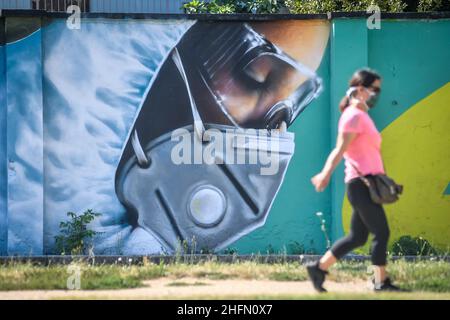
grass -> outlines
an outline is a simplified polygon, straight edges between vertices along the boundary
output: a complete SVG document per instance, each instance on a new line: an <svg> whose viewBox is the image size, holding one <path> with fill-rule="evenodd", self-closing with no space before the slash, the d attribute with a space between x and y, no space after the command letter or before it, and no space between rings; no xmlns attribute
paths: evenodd
<svg viewBox="0 0 450 320"><path fill-rule="evenodd" d="M283 263L267 264L250 261L228 264L211 261L196 264L181 263L167 264L157 264L147 263L141 266L105 265L89 265L80 263L70 264L80 268L81 280L81 289L87 290L106 289L135 288L144 286L143 281L165 277L174 280L173 286L182 286L183 282L179 279L188 278L196 278L200 286L202 279L220 280L231 279L291 281L307 281L306 269L298 263ZM65 290L67 286L67 279L72 274L68 272L68 266L61 265L41 266L19 263L12 263L0 266L0 291L19 290ZM388 264L388 270L397 284L407 289L427 293L447 293L447 299L450 295L450 263L441 261L408 262L401 260ZM370 263L352 262L341 262L331 269L329 279L334 281L341 282L357 279L368 279L367 269ZM376 298L370 294L370 299ZM409 293L404 296L409 297Z"/></svg>
<svg viewBox="0 0 450 320"><path fill-rule="evenodd" d="M168 276L176 278L192 277L193 278L203 278L213 280L240 279L253 280L266 279L292 281L301 281L307 279L306 270L299 263L287 263L267 264L247 261L239 263L229 264L213 262L207 262L193 265L189 264L172 264L166 266L166 272Z"/></svg>
<svg viewBox="0 0 450 320"><path fill-rule="evenodd" d="M87 290L104 289L134 288L142 286L142 281L144 280L157 278L163 276L164 269L157 265L147 267L131 266L108 265L92 266L85 264L75 264L70 264L71 268L79 267L81 278L81 289ZM68 268L68 266L59 265L47 266L47 267L28 264L14 264L4 266L0 266L0 291L19 290L63 290L67 289L68 278L73 274Z"/></svg>

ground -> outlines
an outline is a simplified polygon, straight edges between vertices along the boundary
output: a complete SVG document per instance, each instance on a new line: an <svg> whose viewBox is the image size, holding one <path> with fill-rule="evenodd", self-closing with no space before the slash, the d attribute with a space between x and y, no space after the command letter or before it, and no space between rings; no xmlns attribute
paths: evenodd
<svg viewBox="0 0 450 320"><path fill-rule="evenodd" d="M437 293L421 292L397 294L377 294L367 288L367 283L363 281L355 281L340 283L333 281L328 282L326 286L329 292L325 294L317 294L309 282L305 281L298 282L294 281L285 282L265 280L207 280L195 278L183 278L176 281L169 279L163 278L154 280L144 281L144 286L140 288L109 290L50 290L16 291L0 292L0 300L27 299L135 299L185 299L189 300L206 299L421 299L450 299L450 293Z"/></svg>
<svg viewBox="0 0 450 320"><path fill-rule="evenodd" d="M400 261L391 263L388 269L397 283L412 292L400 293L374 293L369 287L370 276L367 272L368 264L359 262L344 262L332 268L325 285L329 292L325 294L316 293L307 279L305 267L297 263L277 263L269 264L249 261L229 264L211 261L195 264L187 263L157 264L147 263L139 266L115 264L111 265L89 265L81 263L74 263L70 265L37 266L30 264L11 263L0 268L0 299L186 299L420 299L441 299L450 300L450 263L441 261L410 262ZM67 285L74 274L74 270L78 270L81 290L67 290Z"/></svg>

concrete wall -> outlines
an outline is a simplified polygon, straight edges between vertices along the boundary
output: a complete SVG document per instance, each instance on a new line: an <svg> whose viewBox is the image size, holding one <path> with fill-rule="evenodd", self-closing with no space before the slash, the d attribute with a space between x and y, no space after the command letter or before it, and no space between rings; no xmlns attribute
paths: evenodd
<svg viewBox="0 0 450 320"><path fill-rule="evenodd" d="M102 232L95 245L98 254L125 253L155 253L164 251L156 236L130 224L121 201L117 198L115 190L115 172L133 126L169 52L195 24L196 20L135 20L93 19L82 23L82 30L68 30L63 19L55 19L49 24L41 25L41 18L2 18L3 43L1 47L0 110L0 220L0 254L40 255L54 252L54 237L67 211L83 212L89 207L104 214L92 228ZM364 18L335 18L328 19L253 21L251 26L315 73L322 80L323 90L288 129L295 134L295 152L276 196L265 220L256 228L229 231L233 240L227 247L237 249L239 253L250 253L285 250L289 253L325 251L326 243L316 212L323 212L329 235L333 242L347 231L350 213L343 182L343 163L334 173L330 187L322 193L315 193L309 179L319 171L335 143L339 112L337 106L346 89L351 74L360 67L369 66L380 72L383 77L383 92L376 108L369 111L383 137L383 156L389 174L405 185L405 193L397 204L386 206L394 240L403 235L422 236L445 250L450 244L449 152L450 50L450 19L384 19L379 30L368 30ZM28 26L27 35L13 32L20 23Z"/></svg>

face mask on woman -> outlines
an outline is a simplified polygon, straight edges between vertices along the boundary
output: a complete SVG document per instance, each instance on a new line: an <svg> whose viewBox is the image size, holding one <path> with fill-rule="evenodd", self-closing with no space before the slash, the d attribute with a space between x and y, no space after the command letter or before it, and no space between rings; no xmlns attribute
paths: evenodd
<svg viewBox="0 0 450 320"><path fill-rule="evenodd" d="M368 88L365 88L367 92L368 91L369 96L366 101L365 101L367 105L370 109L374 107L378 101L379 97L379 91L373 91Z"/></svg>
<svg viewBox="0 0 450 320"><path fill-rule="evenodd" d="M368 99L366 100L366 104L367 104L369 108L373 108L376 104L378 101L379 97L379 93L375 92L370 92L369 95Z"/></svg>
<svg viewBox="0 0 450 320"><path fill-rule="evenodd" d="M379 92L375 92L365 87L362 87L367 91L369 96L365 102L369 108L370 109L374 107L378 100L379 96ZM358 88L353 86L348 89L346 93L347 97L351 98L357 89Z"/></svg>

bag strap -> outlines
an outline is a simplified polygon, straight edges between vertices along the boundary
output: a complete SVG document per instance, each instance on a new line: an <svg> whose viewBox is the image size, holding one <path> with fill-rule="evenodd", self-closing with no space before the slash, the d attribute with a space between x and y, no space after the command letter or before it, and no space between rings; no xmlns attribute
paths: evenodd
<svg viewBox="0 0 450 320"><path fill-rule="evenodd" d="M354 166L350 160L347 160L350 165L354 168L357 173L359 177L366 185L366 186L370 187L370 183L368 179L365 177L363 175L355 165Z"/></svg>

